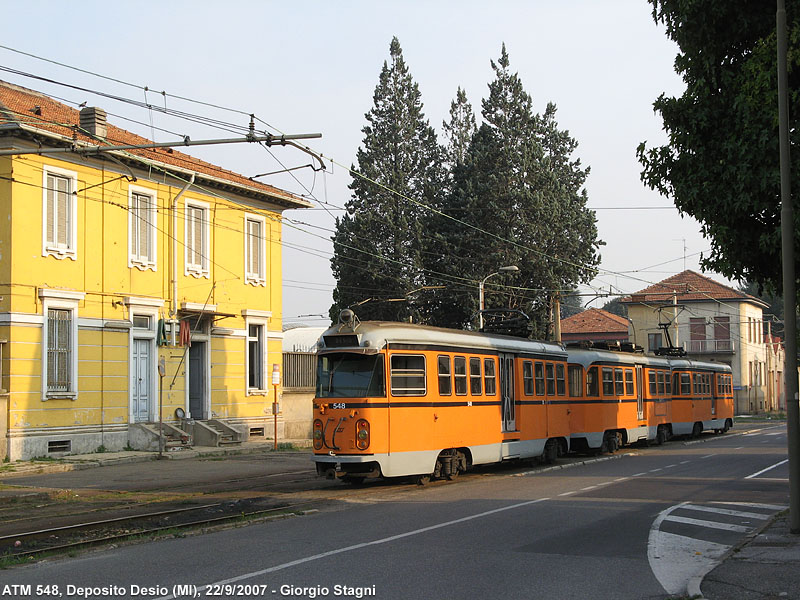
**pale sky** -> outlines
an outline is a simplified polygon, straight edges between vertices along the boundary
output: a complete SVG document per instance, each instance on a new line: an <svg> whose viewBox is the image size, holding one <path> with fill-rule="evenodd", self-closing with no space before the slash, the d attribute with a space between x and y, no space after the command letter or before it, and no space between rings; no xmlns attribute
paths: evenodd
<svg viewBox="0 0 800 600"><path fill-rule="evenodd" d="M284 227L284 321L320 325L324 321L300 315L327 314L334 284L329 263L334 206L345 206L351 178L345 167L353 164L377 80L393 35L399 38L407 65L421 91L425 114L440 136L458 85L465 89L479 119L481 101L493 76L489 61L497 58L505 41L513 71L518 72L539 113L549 100L558 106L557 121L580 143L576 155L592 169L587 182L589 207L597 210L603 269L592 287L630 293L685 269L698 269L699 253L710 248L693 219L679 216L672 203L641 185L635 151L639 142L664 143L665 135L651 105L661 92L679 96L684 86L672 67L678 49L652 20L650 5L645 0L401 1L152 1L76 2L34 1L3 3L4 29L1 45L151 89L251 113L283 133L322 133L323 137L307 145L337 162L324 174L302 169L260 180L304 196L310 192L332 210L288 211L285 215L304 224ZM160 141L175 139L158 127L196 139L230 137L230 133L2 70L1 79L77 103L85 101L106 109L113 124ZM248 176L288 168L310 163L308 156L292 148L273 148L271 154L252 143L191 149L192 154ZM24 56L0 47L0 66L162 106L162 96ZM168 98L167 107L246 126L247 116ZM124 121L115 114L138 120L144 125Z"/></svg>

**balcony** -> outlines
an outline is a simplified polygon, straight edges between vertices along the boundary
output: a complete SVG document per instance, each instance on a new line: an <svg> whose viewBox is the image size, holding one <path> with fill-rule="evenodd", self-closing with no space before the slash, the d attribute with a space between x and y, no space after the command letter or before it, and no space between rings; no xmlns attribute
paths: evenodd
<svg viewBox="0 0 800 600"><path fill-rule="evenodd" d="M684 347L688 354L733 354L735 350L734 341L730 339L707 339L705 340L691 340L684 343Z"/></svg>

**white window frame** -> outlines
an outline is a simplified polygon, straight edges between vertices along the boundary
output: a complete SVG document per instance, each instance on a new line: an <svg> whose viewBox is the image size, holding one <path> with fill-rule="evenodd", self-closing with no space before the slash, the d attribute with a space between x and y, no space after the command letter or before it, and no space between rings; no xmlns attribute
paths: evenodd
<svg viewBox="0 0 800 600"><path fill-rule="evenodd" d="M210 237L210 205L206 203L194 200L186 200L184 205L185 211L184 243L185 255L185 274L197 277L209 278L210 274L210 261L209 257ZM190 217L190 209L196 209L204 211L204 219L200 252L200 264L196 264L190 261L190 254L194 253L194 240L190 238L192 229L191 224L193 221Z"/></svg>
<svg viewBox="0 0 800 600"><path fill-rule="evenodd" d="M43 308L41 378L42 401L61 399L67 399L76 400L78 393L78 304L86 296L81 292L72 292L68 291L40 289L39 296L42 300ZM71 356L69 390L64 391L52 391L48 389L48 313L52 309L71 311L70 351Z"/></svg>
<svg viewBox="0 0 800 600"><path fill-rule="evenodd" d="M269 336L268 327L269 317L265 311L257 311L245 310L242 311L245 318L245 385L246 395L267 395L269 392L269 379L271 375L268 371L268 348ZM261 387L250 387L250 343L252 339L250 335L250 325L261 327L262 337L261 342L262 346L261 359ZM259 315L247 314L255 312Z"/></svg>
<svg viewBox="0 0 800 600"><path fill-rule="evenodd" d="M244 266L245 278L245 283L257 286L266 286L266 219L262 216L251 214L246 214L244 218L244 252L245 262ZM260 225L261 235L257 242L258 254L259 252L257 270L251 270L251 250L253 246L251 242L252 237L250 229L251 223Z"/></svg>
<svg viewBox="0 0 800 600"><path fill-rule="evenodd" d="M128 204L129 208L128 215L128 264L129 268L137 268L141 270L148 270L157 271L157 235L158 199L156 191L149 188L131 185L128 189ZM134 195L150 197L150 206L146 211L147 219L139 215L140 207L134 204ZM149 230L150 247L146 253L141 253L141 233L145 227ZM138 255L132 251L135 236L137 249L139 250Z"/></svg>
<svg viewBox="0 0 800 600"><path fill-rule="evenodd" d="M77 188L78 178L76 172L53 166L45 165L43 169L42 198L42 256L53 256L58 259L70 258L77 261ZM47 200L48 188L48 179L51 175L68 179L70 188L68 192L69 205L67 209L67 222L66 227L69 240L65 246L58 246L56 242L48 241L48 204ZM54 215L54 224L56 219Z"/></svg>

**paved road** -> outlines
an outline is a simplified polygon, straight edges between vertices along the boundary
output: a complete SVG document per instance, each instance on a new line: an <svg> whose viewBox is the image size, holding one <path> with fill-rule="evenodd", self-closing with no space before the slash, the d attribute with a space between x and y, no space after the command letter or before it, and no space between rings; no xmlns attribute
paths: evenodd
<svg viewBox="0 0 800 600"><path fill-rule="evenodd" d="M550 472L491 475L421 488L405 485L364 493L311 515L198 536L123 547L3 572L3 584L58 585L63 597L78 597L80 591L66 586L118 586L118 590L83 590L92 597L174 598L175 585L198 586L198 597L339 598L377 597L382 599L559 598L665 598L685 588L687 578L709 567L709 554L735 542L789 501L783 461L786 457L785 428L766 428L753 435L715 436L702 443L672 443L654 450L631 451L612 459Z"/></svg>

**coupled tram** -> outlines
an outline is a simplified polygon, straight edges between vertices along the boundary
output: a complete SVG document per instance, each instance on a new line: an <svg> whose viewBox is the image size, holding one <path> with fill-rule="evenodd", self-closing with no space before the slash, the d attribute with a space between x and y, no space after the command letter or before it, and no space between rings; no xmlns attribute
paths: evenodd
<svg viewBox="0 0 800 600"><path fill-rule="evenodd" d="M495 334L446 329L393 322L360 322L351 311L344 311L339 324L324 332L319 343L313 426L313 456L318 474L356 484L373 477L415 477L421 484L432 478L452 478L476 465L519 459L539 459L550 463L569 451L612 452L626 444L642 441L660 444L674 435L698 434L704 430L726 431L733 426L733 401L730 368L726 365L605 350L565 348L559 344Z"/></svg>

